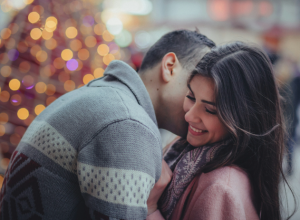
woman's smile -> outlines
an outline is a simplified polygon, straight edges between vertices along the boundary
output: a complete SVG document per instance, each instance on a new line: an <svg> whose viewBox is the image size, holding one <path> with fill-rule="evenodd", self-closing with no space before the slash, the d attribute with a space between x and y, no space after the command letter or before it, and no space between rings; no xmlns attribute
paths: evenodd
<svg viewBox="0 0 300 220"><path fill-rule="evenodd" d="M195 136L199 136L204 134L208 132L207 130L198 129L194 127L191 125L189 125L188 129L191 134Z"/></svg>

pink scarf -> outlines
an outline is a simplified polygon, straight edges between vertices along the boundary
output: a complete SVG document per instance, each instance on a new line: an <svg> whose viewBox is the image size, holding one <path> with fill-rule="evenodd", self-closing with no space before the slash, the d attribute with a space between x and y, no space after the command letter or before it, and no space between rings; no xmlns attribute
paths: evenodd
<svg viewBox="0 0 300 220"><path fill-rule="evenodd" d="M189 184L193 179L196 175L200 175L205 164L206 164L212 160L214 156L217 149L227 144L231 141L229 140L215 143L198 147L194 147L189 144L186 140L180 139L167 150L164 157L165 160L173 172L172 180L164 191L159 201L158 206L162 214L166 220L170 219L172 213L178 201L185 190Z"/></svg>

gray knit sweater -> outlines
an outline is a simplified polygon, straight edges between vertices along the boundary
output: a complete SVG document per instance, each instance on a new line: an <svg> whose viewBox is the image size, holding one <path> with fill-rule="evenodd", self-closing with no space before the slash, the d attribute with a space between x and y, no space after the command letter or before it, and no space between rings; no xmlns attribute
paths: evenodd
<svg viewBox="0 0 300 220"><path fill-rule="evenodd" d="M87 85L62 96L46 108L30 125L12 156L9 166L6 173L1 194L1 217L6 220L13 219L41 219L45 220L76 219L144 219L147 214L147 199L154 183L160 178L162 154L160 135L157 125L154 109L144 84L136 72L128 65L120 61L113 61L107 68L103 77L92 81Z"/></svg>

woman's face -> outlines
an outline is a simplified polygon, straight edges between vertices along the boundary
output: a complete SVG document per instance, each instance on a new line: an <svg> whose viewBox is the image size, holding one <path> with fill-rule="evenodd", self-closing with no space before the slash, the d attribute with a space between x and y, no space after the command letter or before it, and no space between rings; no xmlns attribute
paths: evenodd
<svg viewBox="0 0 300 220"><path fill-rule="evenodd" d="M196 147L212 143L217 142L227 137L229 134L228 130L218 117L215 104L214 87L215 86L213 80L210 78L197 75L192 80L188 86L189 88L189 92L185 98L183 107L185 112L185 119L189 124L187 137L187 141L193 146Z"/></svg>

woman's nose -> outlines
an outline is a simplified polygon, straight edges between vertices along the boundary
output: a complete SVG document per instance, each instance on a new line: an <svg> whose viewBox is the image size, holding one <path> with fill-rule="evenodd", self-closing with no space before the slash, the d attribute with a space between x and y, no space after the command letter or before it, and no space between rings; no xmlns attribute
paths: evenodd
<svg viewBox="0 0 300 220"><path fill-rule="evenodd" d="M187 111L185 115L185 119L188 123L190 122L194 123L198 123L202 121L200 117L200 115L198 111L197 112L197 108L195 108L195 105L193 106Z"/></svg>

